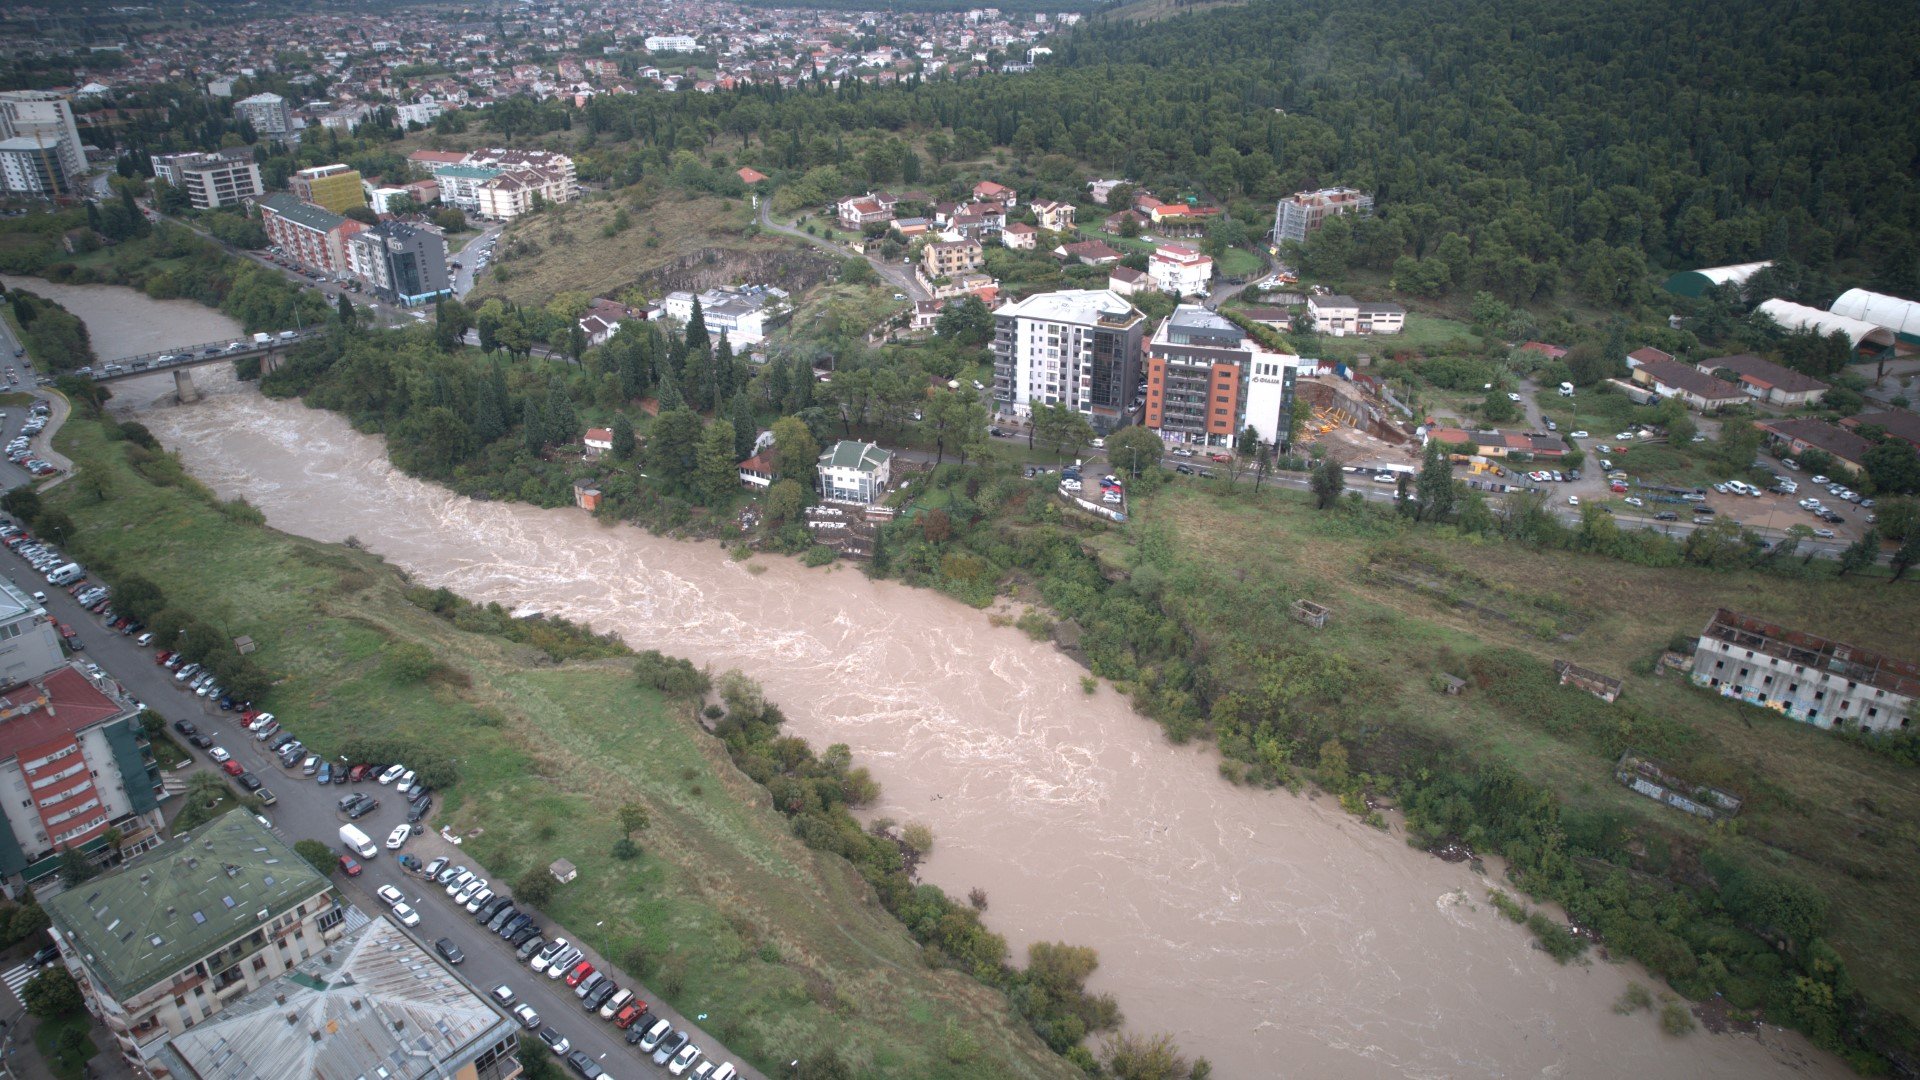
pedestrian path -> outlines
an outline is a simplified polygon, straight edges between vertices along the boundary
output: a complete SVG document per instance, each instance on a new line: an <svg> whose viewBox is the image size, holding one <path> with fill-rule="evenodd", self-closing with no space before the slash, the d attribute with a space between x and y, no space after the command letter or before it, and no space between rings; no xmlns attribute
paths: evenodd
<svg viewBox="0 0 1920 1080"><path fill-rule="evenodd" d="M0 975L0 981L4 981L7 988L17 1000L21 999L22 988L40 970L29 963L24 963Z"/></svg>

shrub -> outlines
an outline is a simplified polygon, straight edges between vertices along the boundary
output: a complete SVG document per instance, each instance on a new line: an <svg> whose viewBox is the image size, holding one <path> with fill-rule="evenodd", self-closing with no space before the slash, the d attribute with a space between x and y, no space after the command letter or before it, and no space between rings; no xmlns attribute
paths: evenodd
<svg viewBox="0 0 1920 1080"><path fill-rule="evenodd" d="M543 906L552 898L556 883L545 867L535 867L518 876L512 890L514 895L524 903L537 907Z"/></svg>
<svg viewBox="0 0 1920 1080"><path fill-rule="evenodd" d="M1685 1004L1676 1001L1665 1004L1661 1011L1661 1027L1668 1035L1683 1036L1695 1030L1696 1023L1691 1013Z"/></svg>
<svg viewBox="0 0 1920 1080"><path fill-rule="evenodd" d="M1636 982L1630 984L1615 1003L1612 1010L1617 1014L1627 1015L1653 1006L1653 998L1651 992L1644 986Z"/></svg>

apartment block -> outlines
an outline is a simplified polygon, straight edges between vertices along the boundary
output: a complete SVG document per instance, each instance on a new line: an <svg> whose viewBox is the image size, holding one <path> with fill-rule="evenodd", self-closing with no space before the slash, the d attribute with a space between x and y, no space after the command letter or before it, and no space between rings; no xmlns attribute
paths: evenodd
<svg viewBox="0 0 1920 1080"><path fill-rule="evenodd" d="M1160 291L1179 297L1206 295L1209 291L1214 265L1213 259L1196 248L1186 245L1169 243L1161 246L1149 257L1147 274Z"/></svg>
<svg viewBox="0 0 1920 1080"><path fill-rule="evenodd" d="M1109 290L1067 290L1038 294L995 310L994 394L1002 410L1024 418L1038 405L1063 406L1084 414L1097 432L1103 433L1123 425L1132 413L1139 378L1145 317L1126 300Z"/></svg>
<svg viewBox="0 0 1920 1080"><path fill-rule="evenodd" d="M1273 235L1275 247L1286 241L1304 242L1311 233L1318 230L1329 217L1353 214L1364 217L1371 215L1374 204L1372 196L1352 188L1336 187L1295 194L1281 199L1277 205Z"/></svg>
<svg viewBox="0 0 1920 1080"><path fill-rule="evenodd" d="M690 321L696 304L700 307L703 320L711 336L726 335L733 346L759 343L791 314L787 292L770 286L742 286L711 289L698 295L685 291L669 292L662 302L662 313L685 324Z"/></svg>
<svg viewBox="0 0 1920 1080"><path fill-rule="evenodd" d="M76 668L62 664L0 689L0 800L4 800L4 829L0 829L0 876L10 897L52 882L65 851L74 850L96 860L113 858L105 834L118 828L121 850L137 851L158 839L163 820L159 805L162 783L148 740L137 718L138 709L105 679L97 682Z"/></svg>
<svg viewBox="0 0 1920 1080"><path fill-rule="evenodd" d="M50 153L57 164L46 166L42 171L64 178L62 187L34 189L42 192L71 190L71 186L88 173L88 167L70 101L65 95L49 91L20 90L0 93L0 141L27 140L22 146L32 146Z"/></svg>
<svg viewBox="0 0 1920 1080"><path fill-rule="evenodd" d="M123 1057L141 1075L173 1074L163 1057L171 1040L217 1016L239 999L322 952L343 933L344 912L336 903L330 881L248 811L235 810L44 902L62 960L81 987L88 1008L112 1034Z"/></svg>
<svg viewBox="0 0 1920 1080"><path fill-rule="evenodd" d="M260 93L234 103L235 118L246 121L261 136L282 141L294 131L292 111L284 97L271 93Z"/></svg>
<svg viewBox="0 0 1920 1080"><path fill-rule="evenodd" d="M301 201L337 214L367 205L361 173L344 164L334 164L300 170L289 178L289 191Z"/></svg>
<svg viewBox="0 0 1920 1080"><path fill-rule="evenodd" d="M1231 445L1241 430L1252 426L1263 441L1278 444L1287 436L1299 357L1265 350L1232 321L1198 305L1181 305L1159 325L1147 346L1144 424L1170 442L1216 446Z"/></svg>
<svg viewBox="0 0 1920 1080"><path fill-rule="evenodd" d="M452 288L447 263L447 245L443 232L430 226L393 221L369 227L346 238L346 251L350 272L367 284L375 295L392 303L404 306L419 304L450 293Z"/></svg>
<svg viewBox="0 0 1920 1080"><path fill-rule="evenodd" d="M312 271L332 275L350 273L345 240L365 228L363 224L301 201L285 193L277 193L259 200L262 224L270 241L302 266Z"/></svg>
<svg viewBox="0 0 1920 1080"><path fill-rule="evenodd" d="M259 168L248 151L207 154L178 154L154 159L155 175L184 190L193 208L204 210L242 204L263 194L264 188Z"/></svg>
<svg viewBox="0 0 1920 1080"><path fill-rule="evenodd" d="M922 269L928 279L935 279L978 269L985 262L983 247L977 240L968 239L958 241L929 243L924 249L922 255Z"/></svg>
<svg viewBox="0 0 1920 1080"><path fill-rule="evenodd" d="M1691 678L1697 684L1749 703L1771 709L1823 729L1879 731L1904 730L1911 727L1915 700L1920 697L1920 664L1888 657L1843 643L1779 626L1721 608L1714 613L1697 641Z"/></svg>

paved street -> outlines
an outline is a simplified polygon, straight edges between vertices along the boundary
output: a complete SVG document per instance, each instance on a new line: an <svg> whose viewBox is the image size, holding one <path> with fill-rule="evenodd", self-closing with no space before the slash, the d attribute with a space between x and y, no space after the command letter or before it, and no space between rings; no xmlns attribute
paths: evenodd
<svg viewBox="0 0 1920 1080"><path fill-rule="evenodd" d="M8 549L0 557L10 576L25 588L46 590L49 614L80 629L86 657L101 666L135 697L167 720L190 719L265 783L279 800L266 814L288 842L311 838L339 851L337 800L351 790L365 790L381 799L380 808L357 823L378 844L405 818L406 804L392 790L373 783L321 787L295 770L285 771L239 723L237 714L225 713L178 687L169 671L153 663L153 652L114 632L77 605L64 589L48 589L43 579ZM482 993L505 982L576 1046L591 1053L617 1078L649 1074L635 1065L641 1057L612 1024L585 1013L571 990L517 962L508 944L475 923L442 889L404 870L385 847L358 878L337 878L344 897L370 914L387 909L373 892L381 883L401 887L423 918L415 932L426 945L443 936L451 939L467 957L458 970ZM719 1048L718 1043L591 950L586 957L624 987L633 987L655 1014L692 1033L694 1043L742 1066L742 1076L758 1078L762 1075ZM498 882L498 876L477 866L430 830L405 846L425 861L443 852ZM548 937L573 935L542 917ZM212 768L202 751L193 748L195 770ZM298 718L286 717L289 729L299 732ZM528 1032L525 1038L539 1046L536 1034Z"/></svg>
<svg viewBox="0 0 1920 1080"><path fill-rule="evenodd" d="M454 296L458 298L465 298L476 285L476 272L475 261L484 246L496 240L505 228L504 222L489 225L481 232L470 238L458 251L452 252L448 256L450 264L457 261L460 267L452 271Z"/></svg>
<svg viewBox="0 0 1920 1080"><path fill-rule="evenodd" d="M770 197L762 194L759 198L759 221L764 229L797 239L842 258L861 257L859 253L831 240L808 234L804 230L775 222L770 217ZM928 294L919 284L910 265L893 263L867 256L867 260L880 277L913 300L928 299Z"/></svg>

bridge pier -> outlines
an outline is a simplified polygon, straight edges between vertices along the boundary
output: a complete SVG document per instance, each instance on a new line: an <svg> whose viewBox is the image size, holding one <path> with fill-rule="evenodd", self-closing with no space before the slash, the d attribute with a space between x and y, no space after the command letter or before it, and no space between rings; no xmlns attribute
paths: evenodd
<svg viewBox="0 0 1920 1080"><path fill-rule="evenodd" d="M190 370L186 368L178 368L172 372L176 386L176 395L179 403L184 404L194 403L200 400L200 395L192 379Z"/></svg>

